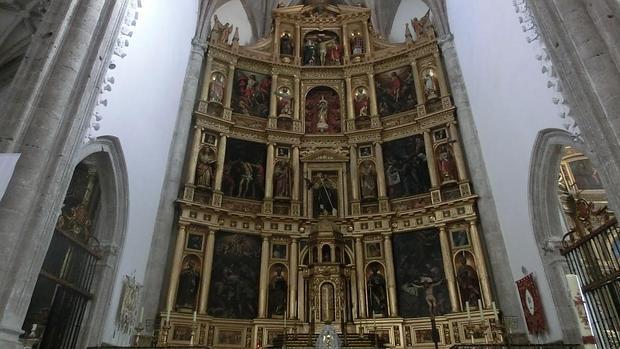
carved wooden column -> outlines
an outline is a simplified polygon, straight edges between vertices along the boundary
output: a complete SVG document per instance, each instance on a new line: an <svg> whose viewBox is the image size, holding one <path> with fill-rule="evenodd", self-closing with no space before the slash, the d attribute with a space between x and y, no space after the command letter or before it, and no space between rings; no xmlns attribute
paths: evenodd
<svg viewBox="0 0 620 349"><path fill-rule="evenodd" d="M446 283L448 287L449 297L450 297L451 309L452 312L458 312L460 309L457 290L453 264L452 259L452 255L450 247L449 236L445 226L439 226L440 241L442 252L443 268L444 268Z"/></svg>
<svg viewBox="0 0 620 349"><path fill-rule="evenodd" d="M294 63L299 65L300 63L301 65L301 49L303 46L303 40L301 37L301 27L299 23L295 23L295 43L293 47L295 51L295 58Z"/></svg>
<svg viewBox="0 0 620 349"><path fill-rule="evenodd" d="M289 309L288 313L290 319L297 319L297 301L298 269L298 239L295 237L293 237L290 246L290 259L289 266L290 264L289 275L290 275L289 282L290 287L289 294L289 303L288 301Z"/></svg>
<svg viewBox="0 0 620 349"><path fill-rule="evenodd" d="M230 108L231 106L232 95L234 80L235 65L231 63L230 63L228 68L227 81L225 91L224 101L224 105L226 108Z"/></svg>
<svg viewBox="0 0 620 349"><path fill-rule="evenodd" d="M396 288L395 273L393 263L393 258L391 238L391 234L384 234L384 244L386 272L387 286L390 315L390 316L394 317L398 316L397 297Z"/></svg>
<svg viewBox="0 0 620 349"><path fill-rule="evenodd" d="M380 142L376 142L374 145L376 164L377 180L378 192L379 206L380 212L385 212L389 211L389 205L387 193L387 187L384 166L384 161L383 156L382 147Z"/></svg>
<svg viewBox="0 0 620 349"><path fill-rule="evenodd" d="M193 134L193 138L190 150L190 158L188 162L186 177L186 184L193 185L195 182L195 177L196 169L200 147L202 140L202 135L203 129L195 124L193 127L194 131Z"/></svg>
<svg viewBox="0 0 620 349"><path fill-rule="evenodd" d="M417 105L417 109L419 116L424 116L426 113L424 103L425 105L425 95L424 95L422 82L420 78L416 59L412 59L411 66L412 72L414 79L414 84L416 95Z"/></svg>
<svg viewBox="0 0 620 349"><path fill-rule="evenodd" d="M363 29L365 44L365 53L364 51L366 58L367 61L371 59L372 47L371 48L370 34L367 21L363 21Z"/></svg>
<svg viewBox="0 0 620 349"><path fill-rule="evenodd" d="M342 44L344 53L343 58L343 64L349 64L350 60L350 43L348 27L347 23L344 23L343 25L342 40Z"/></svg>
<svg viewBox="0 0 620 349"><path fill-rule="evenodd" d="M352 86L351 77L347 76L345 79L345 83L346 109L347 110L346 125L347 131L351 131L355 130L355 115L353 103L353 90Z"/></svg>
<svg viewBox="0 0 620 349"><path fill-rule="evenodd" d="M374 78L374 74L372 72L368 72L370 73L367 73L369 86L368 86L370 97L369 95L370 101L370 111L371 117L378 117L378 109L377 104L376 87Z"/></svg>
<svg viewBox="0 0 620 349"><path fill-rule="evenodd" d="M182 267L183 252L185 244L186 236L186 232L187 228L185 224L181 224L179 227L176 241L170 277L170 281L168 291L168 296L166 304L166 311L173 311L175 308L176 293L178 286L179 282L179 278Z"/></svg>
<svg viewBox="0 0 620 349"><path fill-rule="evenodd" d="M213 262L213 258L215 239L215 230L210 230L207 237L205 250L203 262L202 274L201 287L200 285L199 312L201 314L206 314L208 302L208 298L209 294Z"/></svg>
<svg viewBox="0 0 620 349"><path fill-rule="evenodd" d="M216 168L214 188L214 193L212 203L215 206L221 206L222 192L222 182L225 156L226 152L227 136L221 133L218 143L218 151L217 155Z"/></svg>
<svg viewBox="0 0 620 349"><path fill-rule="evenodd" d="M267 155L265 175L265 191L263 209L263 213L271 214L273 210L273 175L274 171L275 151L275 143L267 143Z"/></svg>
<svg viewBox="0 0 620 349"><path fill-rule="evenodd" d="M464 156L461 148L460 141L457 128L456 123L453 122L448 124L449 133L453 150L457 168L459 180L467 180L468 176L464 159Z"/></svg>
<svg viewBox="0 0 620 349"><path fill-rule="evenodd" d="M277 129L277 100L278 78L278 74L272 74L272 78L270 96L269 110L268 123L268 128Z"/></svg>
<svg viewBox="0 0 620 349"><path fill-rule="evenodd" d="M292 148L292 180L291 205L291 216L301 216L300 187L300 154L299 147L295 145Z"/></svg>
<svg viewBox="0 0 620 349"><path fill-rule="evenodd" d="M269 267L268 263L269 263L270 248L269 235L262 235L261 261L260 272L259 297L258 314L258 318L266 318L267 312L267 298L269 278Z"/></svg>
<svg viewBox="0 0 620 349"><path fill-rule="evenodd" d="M213 57L212 56L208 56L206 65L205 66L203 73L203 79L202 86L201 95L200 99L203 101L208 101L209 87L211 80L211 73L213 61ZM225 89L229 89L228 85Z"/></svg>
<svg viewBox="0 0 620 349"><path fill-rule="evenodd" d="M355 263L357 283L358 307L358 318L367 318L366 305L366 294L365 275L364 268L363 249L362 236L355 236Z"/></svg>
<svg viewBox="0 0 620 349"><path fill-rule="evenodd" d="M448 95L448 87L446 77L441 60L439 53L440 52L435 52L433 55L435 59L436 72L440 90L440 97L444 97Z"/></svg>
<svg viewBox="0 0 620 349"><path fill-rule="evenodd" d="M438 188L440 184L439 179L436 163L435 155L432 141L431 136L429 130L425 130L423 134L425 146L427 161L427 166L428 166L431 183L431 188Z"/></svg>
<svg viewBox="0 0 620 349"><path fill-rule="evenodd" d="M360 200L360 188L357 159L357 146L354 144L350 146L350 164L351 186L351 210L353 215L358 215L361 213Z"/></svg>
<svg viewBox="0 0 620 349"><path fill-rule="evenodd" d="M479 232L477 228L477 223L475 219L471 219L473 220L469 220L470 228L470 233L472 241L474 256L481 285L482 291L482 295L484 303L484 306L489 307L491 304L491 289L489 281L489 277L487 271L485 261L484 254L481 242L481 238Z"/></svg>
<svg viewBox="0 0 620 349"><path fill-rule="evenodd" d="M294 120L298 120L300 119L300 115L301 93L301 86L300 79L297 75L294 78L294 84L295 82L293 97L294 95L294 109L293 116Z"/></svg>

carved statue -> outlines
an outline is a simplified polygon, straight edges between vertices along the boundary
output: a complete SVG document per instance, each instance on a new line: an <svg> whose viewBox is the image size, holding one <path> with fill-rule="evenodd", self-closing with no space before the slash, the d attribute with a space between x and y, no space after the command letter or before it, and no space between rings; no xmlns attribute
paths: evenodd
<svg viewBox="0 0 620 349"><path fill-rule="evenodd" d="M425 33L426 35L427 30L432 30L431 28L430 15L430 9L423 17L419 19L415 16L411 22L412 23L412 27L416 35L416 40L419 40Z"/></svg>
<svg viewBox="0 0 620 349"><path fill-rule="evenodd" d="M222 103L224 92L224 77L222 74L216 73L213 74L211 83L209 86L209 102Z"/></svg>
<svg viewBox="0 0 620 349"><path fill-rule="evenodd" d="M290 167L287 162L282 161L276 163L274 170L275 197L281 197L286 198L290 197Z"/></svg>
<svg viewBox="0 0 620 349"><path fill-rule="evenodd" d="M321 96L321 98L318 104L318 117L317 128L320 132L324 132L325 131L329 128L329 124L327 122L328 107L328 103L324 96Z"/></svg>
<svg viewBox="0 0 620 349"><path fill-rule="evenodd" d="M387 300L385 288L386 283L384 277L379 273L379 266L373 264L372 269L372 274L368 277L367 286L368 295L369 303L369 310L371 311L371 315L379 314L385 316L387 315Z"/></svg>
<svg viewBox="0 0 620 349"><path fill-rule="evenodd" d="M479 299L481 299L481 294L478 274L474 268L467 264L467 260L465 254L466 252L462 252L455 257L456 267L455 265L457 279L462 303L468 302L471 304L476 304Z"/></svg>
<svg viewBox="0 0 620 349"><path fill-rule="evenodd" d="M196 185L210 188L212 184L213 174L213 166L214 160L211 159L207 148L203 148L199 153L198 157L198 161L196 167Z"/></svg>
<svg viewBox="0 0 620 349"><path fill-rule="evenodd" d="M276 270L276 275L272 279L270 283L269 294L269 311L270 315L274 315L281 316L285 314L286 307L287 303L287 281L282 274L282 268L280 265Z"/></svg>
<svg viewBox="0 0 620 349"><path fill-rule="evenodd" d="M439 97L439 90L437 78L434 75L434 70L429 70L425 72L423 79L424 79L424 92L427 100L431 100Z"/></svg>
<svg viewBox="0 0 620 349"><path fill-rule="evenodd" d="M176 306L180 308L188 308L193 309L195 308L196 296L199 288L200 280L200 273L195 270L194 262L190 260L186 263L186 267L181 273L179 277Z"/></svg>
<svg viewBox="0 0 620 349"><path fill-rule="evenodd" d="M377 176L374 165L371 161L365 161L360 167L360 179L361 193L362 199L372 199L377 197L377 181L376 183Z"/></svg>
<svg viewBox="0 0 620 349"><path fill-rule="evenodd" d="M294 48L293 41L289 33L285 32L281 37L280 42L280 54L282 55L286 55L290 56L294 55Z"/></svg>

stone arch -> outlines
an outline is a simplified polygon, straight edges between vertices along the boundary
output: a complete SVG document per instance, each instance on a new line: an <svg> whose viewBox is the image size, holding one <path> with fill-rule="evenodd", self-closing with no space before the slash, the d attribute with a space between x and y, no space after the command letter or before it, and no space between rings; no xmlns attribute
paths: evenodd
<svg viewBox="0 0 620 349"><path fill-rule="evenodd" d="M102 256L97 265L94 279L91 288L95 294L84 315L84 320L79 341L84 346L92 346L101 343L104 328L101 324L105 323L110 309L109 305L112 297L113 287L118 272L119 264L127 232L128 211L129 207L128 176L124 155L118 138L110 136L102 136L82 147L73 162L72 168L84 162L98 170L101 193L100 207L97 213L97 223L94 234L99 242Z"/></svg>
<svg viewBox="0 0 620 349"><path fill-rule="evenodd" d="M543 266L544 272L549 284L555 287L550 287L552 299L555 306L565 342L570 343L581 343L581 337L578 320L574 313L565 275L570 274L565 259L559 254L559 247L566 228L561 216L561 210L557 192L558 184L558 174L564 146L570 146L585 154L589 153L585 148L583 144L574 140L574 136L565 131L557 129L546 129L540 131L535 142L530 163L529 186L528 191L530 215L532 221L535 238Z"/></svg>

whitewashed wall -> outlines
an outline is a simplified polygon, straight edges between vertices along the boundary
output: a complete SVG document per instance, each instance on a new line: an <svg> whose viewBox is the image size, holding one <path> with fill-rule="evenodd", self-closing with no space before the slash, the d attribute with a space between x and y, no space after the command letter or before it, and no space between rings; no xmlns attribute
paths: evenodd
<svg viewBox="0 0 620 349"><path fill-rule="evenodd" d="M535 57L540 51L539 41L527 43L511 1L483 0L470 1L448 0L448 16L472 109L504 239L507 246L512 274L515 280L523 276L522 268L536 275L549 328L548 334L540 337L540 341L547 342L562 339L559 324L549 290L550 286L544 277L541 259L536 246L529 209L528 196L528 181L531 153L538 131L547 128L562 128L563 120L558 115L559 107L552 102L553 89L547 88L548 77L541 73L541 64ZM534 343L539 338L531 338Z"/></svg>
<svg viewBox="0 0 620 349"><path fill-rule="evenodd" d="M121 289L121 282L124 275L135 275L138 282L143 281L155 222L173 129L177 115L185 72L197 21L198 1L194 0L171 1L167 0L143 0L139 19L129 46L125 51L128 56L118 61L118 66L113 73L115 80L112 91L104 94L108 101L108 107L99 106L98 110L104 117L97 135L112 135L119 138L123 148L128 170L130 205L127 237L113 294L110 314L105 324L104 342L127 345L129 338L115 330L115 320Z"/></svg>

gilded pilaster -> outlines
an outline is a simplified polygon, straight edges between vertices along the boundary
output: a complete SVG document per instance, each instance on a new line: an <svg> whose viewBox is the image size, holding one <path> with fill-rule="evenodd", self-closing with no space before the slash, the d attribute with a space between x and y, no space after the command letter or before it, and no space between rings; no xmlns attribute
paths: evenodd
<svg viewBox="0 0 620 349"><path fill-rule="evenodd" d="M411 62L411 68L415 83L415 88L417 103L419 105L424 105L425 101L425 97L424 93L423 86L421 86L421 82L418 68L416 59Z"/></svg>
<svg viewBox="0 0 620 349"><path fill-rule="evenodd" d="M475 258L476 264L478 270L482 291L482 295L484 303L484 306L489 307L491 303L491 291L489 277L487 272L481 240L479 232L477 228L477 224L476 220L469 220L470 227L470 231Z"/></svg>
<svg viewBox="0 0 620 349"><path fill-rule="evenodd" d="M375 156L376 162L376 167L378 187L378 193L379 199L387 197L387 187L384 168L384 164L382 147L380 142L376 142L374 145Z"/></svg>
<svg viewBox="0 0 620 349"><path fill-rule="evenodd" d="M168 291L168 296L166 304L166 310L171 311L175 309L176 292L178 285L179 281L179 277L182 267L183 256L183 252L185 244L186 234L186 225L182 224L179 227L175 247L172 267L170 271L170 281Z"/></svg>
<svg viewBox="0 0 620 349"><path fill-rule="evenodd" d="M230 108L231 106L232 95L234 80L235 65L231 63L228 68L227 81L226 85L224 101L224 105L226 108Z"/></svg>
<svg viewBox="0 0 620 349"><path fill-rule="evenodd" d="M467 180L468 176L464 159L464 156L461 147L459 137L458 130L455 123L449 123L448 125L450 137L452 144L454 155L456 162L459 180Z"/></svg>
<svg viewBox="0 0 620 349"><path fill-rule="evenodd" d="M297 76L295 76L294 81L295 85L294 96L294 109L293 116L294 120L299 120L300 116L301 93L301 87L300 78Z"/></svg>
<svg viewBox="0 0 620 349"><path fill-rule="evenodd" d="M204 69L203 74L203 81L200 99L204 101L208 101L209 87L211 79L211 72L213 63L213 59L212 55L207 57L207 62ZM226 86L227 91L231 87L227 86Z"/></svg>
<svg viewBox="0 0 620 349"><path fill-rule="evenodd" d="M298 242L297 238L293 237L290 246L290 259L289 266L290 264L289 276L290 274L289 283L290 287L289 294L289 298L288 302L289 308L288 314L290 319L297 319L297 301L298 267L299 263L298 258Z"/></svg>
<svg viewBox="0 0 620 349"><path fill-rule="evenodd" d="M454 271L450 246L448 232L445 226L439 226L440 241L442 252L442 257L445 276L446 282L448 289L450 299L451 307L452 312L458 312L460 309Z"/></svg>
<svg viewBox="0 0 620 349"><path fill-rule="evenodd" d="M291 206L291 214L294 216L298 216L301 214L300 195L300 179L301 175L300 170L300 152L298 146L292 146L292 177L293 175L292 184Z"/></svg>
<svg viewBox="0 0 620 349"><path fill-rule="evenodd" d="M386 273L389 309L391 318L398 316L397 295L396 290L396 286L395 273L393 263L393 256L391 238L391 234L383 234L384 241L385 261L386 269Z"/></svg>
<svg viewBox="0 0 620 349"><path fill-rule="evenodd" d="M194 131L193 138L191 148L190 158L188 164L186 176L186 184L193 185L195 182L195 176L198 157L199 152L202 138L202 134L203 128L196 126L193 127Z"/></svg>
<svg viewBox="0 0 620 349"><path fill-rule="evenodd" d="M370 97L369 95L370 101L370 111L371 117L375 117L378 116L378 109L377 102L376 87L374 78L374 74L372 72L368 72L367 74L368 78L368 85L369 91Z"/></svg>
<svg viewBox="0 0 620 349"><path fill-rule="evenodd" d="M263 213L272 213L272 208L273 204L272 200L273 196L273 179L275 156L275 143L267 143L267 155L265 175L265 193L264 198Z"/></svg>
<svg viewBox="0 0 620 349"><path fill-rule="evenodd" d="M436 68L437 79L439 84L441 98L448 95L448 87L446 78L445 73L442 66L440 57L438 52L435 52L434 55L435 60Z"/></svg>
<svg viewBox="0 0 620 349"><path fill-rule="evenodd" d="M347 76L345 79L346 92L347 112L347 119L352 120L356 119L355 118L355 114L353 104L353 93L354 93L350 76Z"/></svg>
<svg viewBox="0 0 620 349"><path fill-rule="evenodd" d="M276 118L277 110L277 95L276 95L278 87L278 74L273 74L272 76L271 89L270 96L269 117L272 118Z"/></svg>
<svg viewBox="0 0 620 349"><path fill-rule="evenodd" d="M357 149L356 145L350 145L350 164L351 186L351 193L353 202L359 201L360 197L359 192L359 185L357 157Z"/></svg>
<svg viewBox="0 0 620 349"><path fill-rule="evenodd" d="M363 245L361 236L355 236L355 262L357 285L358 307L358 318L367 318L366 305L366 290L364 270Z"/></svg>
<svg viewBox="0 0 620 349"><path fill-rule="evenodd" d="M426 155L427 159L427 164L429 171L431 183L431 188L436 188L440 185L438 173L436 165L436 161L430 131L425 130L423 134L425 146Z"/></svg>
<svg viewBox="0 0 620 349"><path fill-rule="evenodd" d="M267 312L267 300L269 271L268 270L270 242L270 236L266 235L262 236L261 258L260 275L259 294L258 317L261 318L266 318Z"/></svg>
<svg viewBox="0 0 620 349"><path fill-rule="evenodd" d="M215 231L210 230L207 236L206 242L206 246L203 261L203 269L200 291L199 314L206 314L208 302L209 293L212 271L213 262L213 258L215 239Z"/></svg>

